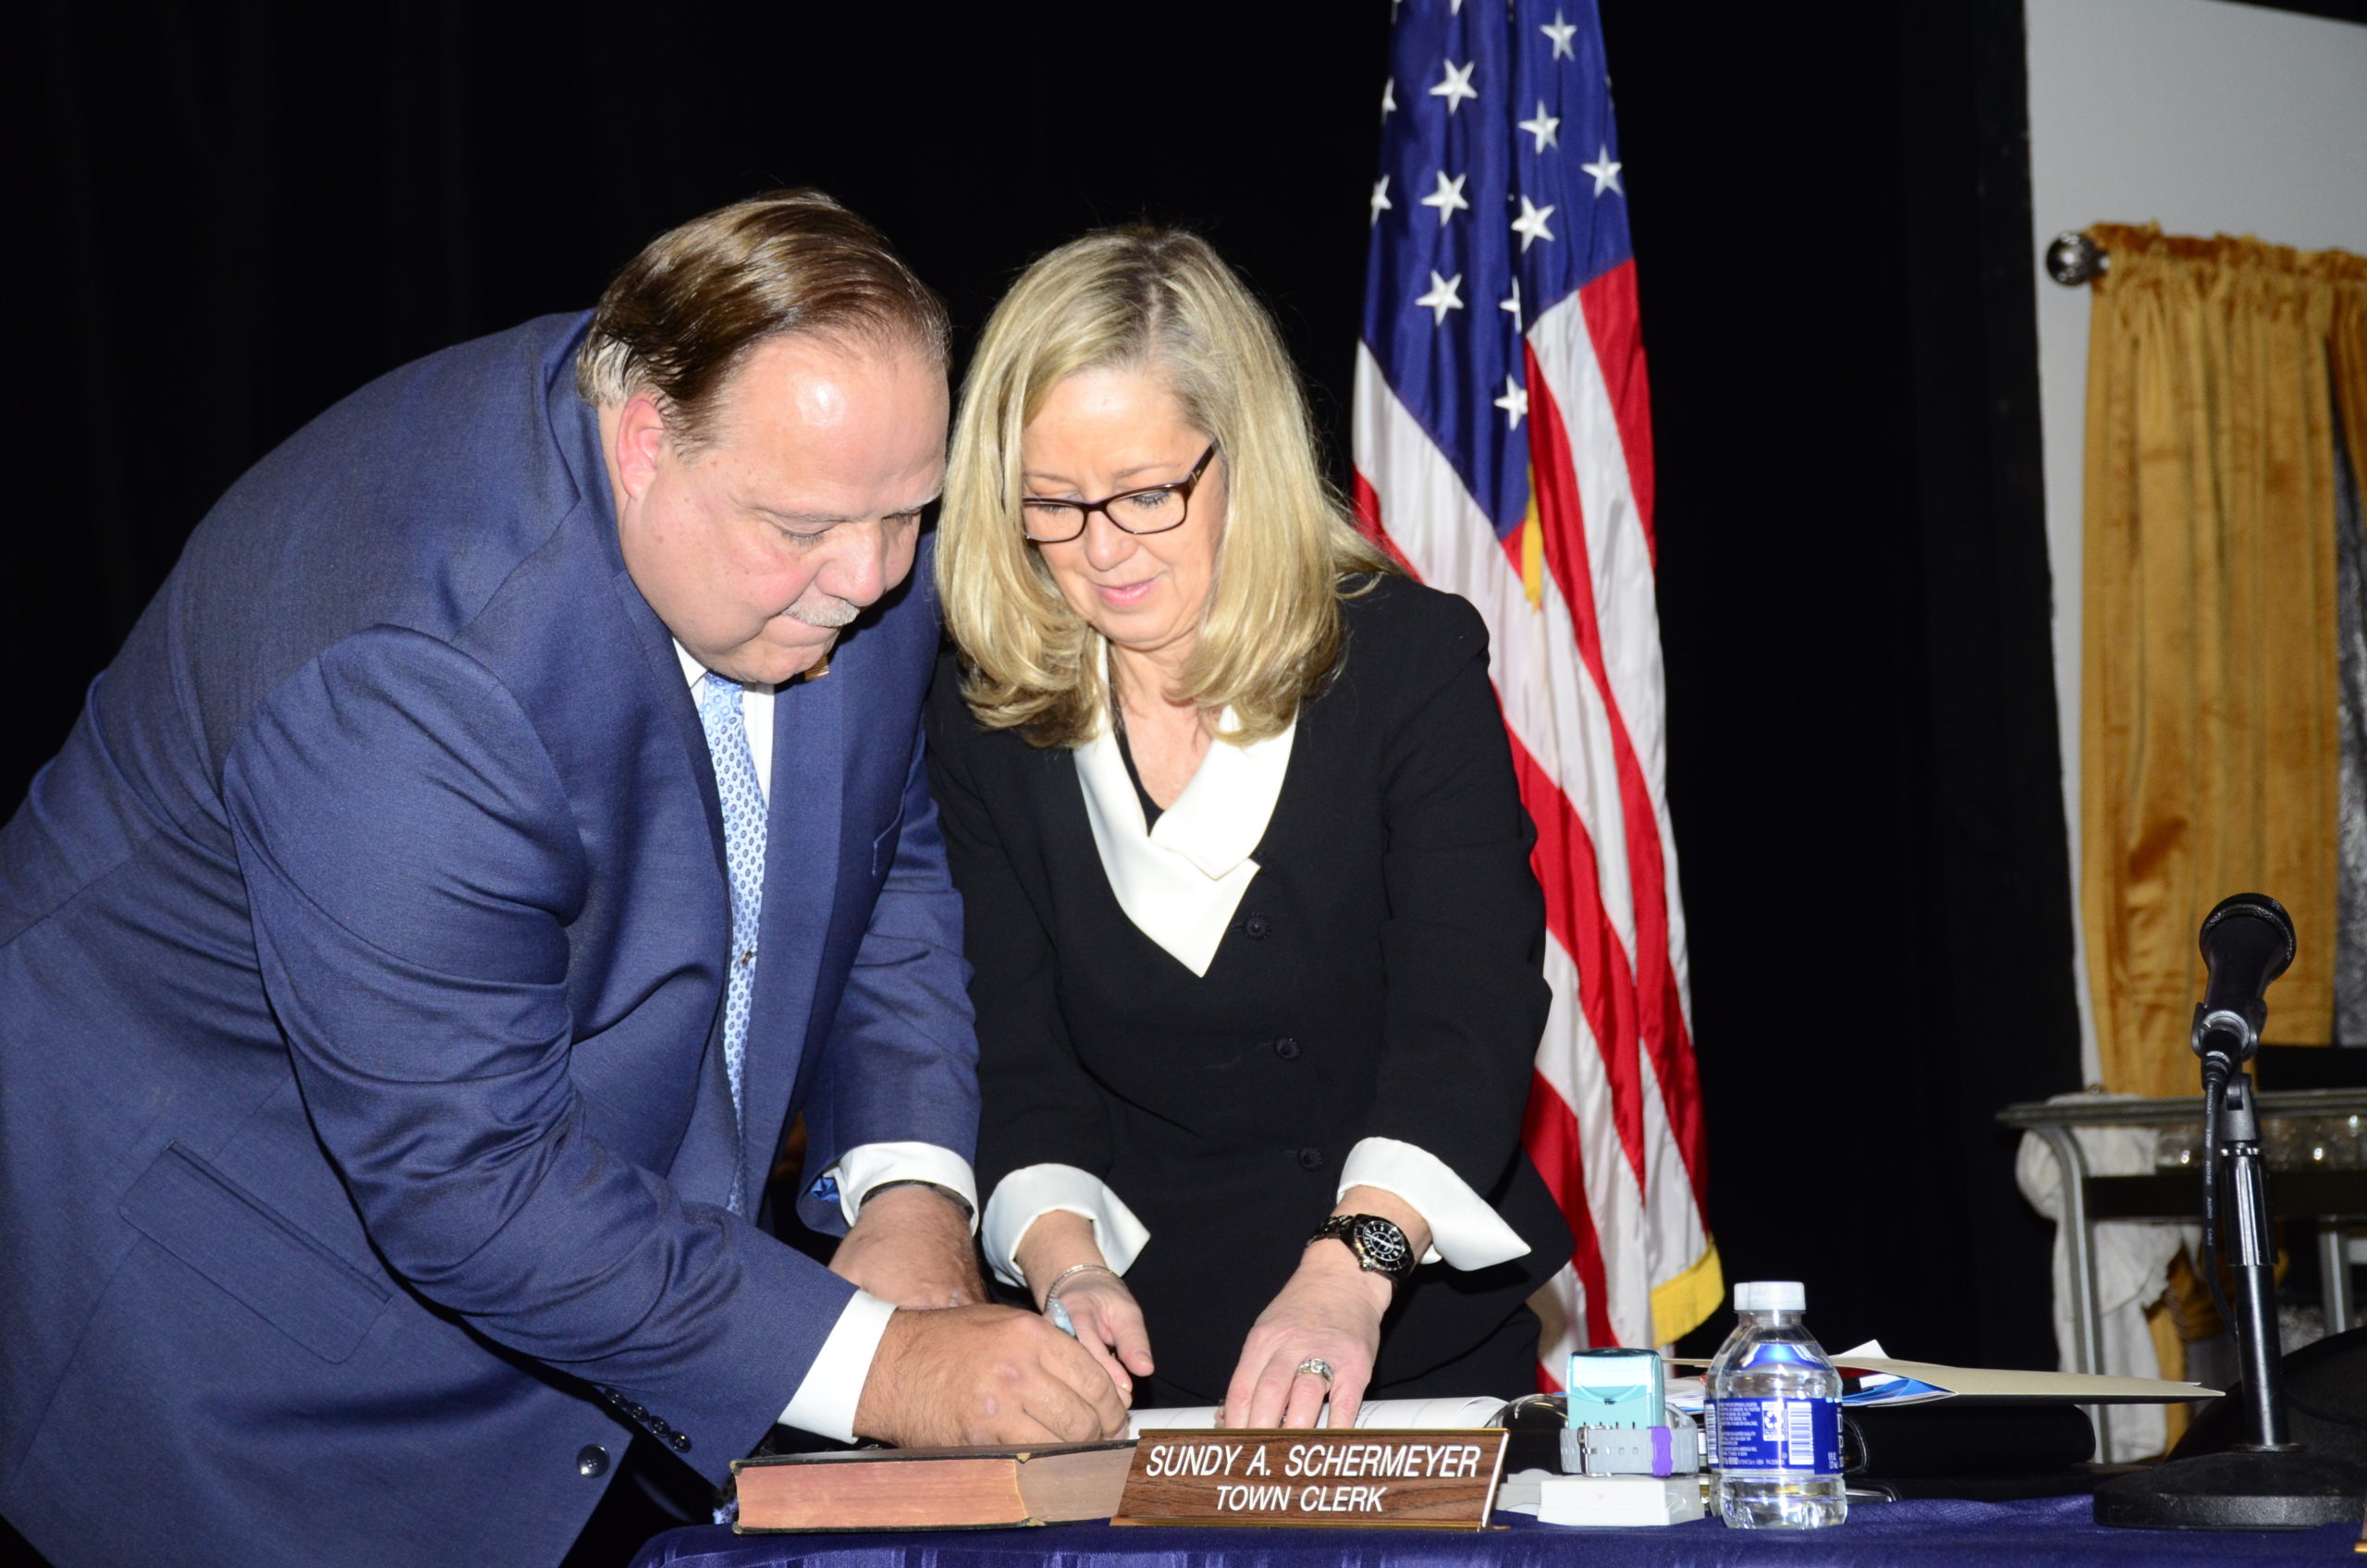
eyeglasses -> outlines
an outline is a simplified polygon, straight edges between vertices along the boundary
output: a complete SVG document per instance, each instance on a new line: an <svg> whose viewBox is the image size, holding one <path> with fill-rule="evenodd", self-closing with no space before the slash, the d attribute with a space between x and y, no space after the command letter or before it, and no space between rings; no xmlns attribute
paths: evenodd
<svg viewBox="0 0 2367 1568"><path fill-rule="evenodd" d="M1031 542L1044 544L1072 541L1081 536L1092 513L1098 511L1117 529L1134 535L1154 534L1179 527L1188 519L1191 495L1216 454L1218 446L1212 442L1184 480L1126 491L1092 502L1024 496L1021 500L1024 536Z"/></svg>

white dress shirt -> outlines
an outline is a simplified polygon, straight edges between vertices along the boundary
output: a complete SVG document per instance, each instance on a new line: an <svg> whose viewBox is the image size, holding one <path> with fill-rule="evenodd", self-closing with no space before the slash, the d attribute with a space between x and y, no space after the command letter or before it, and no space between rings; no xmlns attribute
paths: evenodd
<svg viewBox="0 0 2367 1568"><path fill-rule="evenodd" d="M843 1441L853 1439L852 1422L862 1390L894 1306L859 1289L845 1307L779 1419L783 1425ZM958 1194L970 1207L975 1229L978 1211L975 1174L969 1162L950 1149L919 1141L864 1144L844 1152L827 1174L835 1182L843 1216L852 1226L868 1194L888 1182L923 1180ZM776 687L744 682L742 712L759 790L769 802ZM686 680L693 687L709 672L676 641L674 646Z"/></svg>
<svg viewBox="0 0 2367 1568"><path fill-rule="evenodd" d="M1107 725L1075 751L1076 771L1099 859L1120 906L1138 928L1197 975L1204 976L1258 866L1250 853L1264 836L1286 777L1296 726L1246 747L1214 741L1181 795L1149 827L1114 734ZM1485 1268L1525 1255L1530 1248L1475 1191L1432 1153L1400 1140L1367 1136L1354 1145L1343 1166L1337 1196L1360 1184L1393 1193L1419 1214L1433 1232L1423 1263L1443 1261L1459 1271ZM1100 1179L1074 1166L1049 1162L1015 1170L998 1183L981 1219L982 1250L999 1277L1016 1287L1025 1285L1013 1254L1033 1222L1049 1211L1072 1212L1088 1220L1109 1267L1124 1274L1151 1236L1135 1215ZM1220 732L1231 725L1230 710L1218 720Z"/></svg>

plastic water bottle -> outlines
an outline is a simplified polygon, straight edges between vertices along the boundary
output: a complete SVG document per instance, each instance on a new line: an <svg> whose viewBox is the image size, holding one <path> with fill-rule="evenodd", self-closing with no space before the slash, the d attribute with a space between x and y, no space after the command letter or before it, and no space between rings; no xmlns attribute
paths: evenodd
<svg viewBox="0 0 2367 1568"><path fill-rule="evenodd" d="M1707 1382L1719 1476L1717 1492L1720 1513L1730 1528L1811 1528L1841 1524L1847 1514L1840 1453L1840 1377L1802 1320L1806 1291L1798 1281L1737 1283L1734 1293L1738 1323L1715 1357Z"/></svg>

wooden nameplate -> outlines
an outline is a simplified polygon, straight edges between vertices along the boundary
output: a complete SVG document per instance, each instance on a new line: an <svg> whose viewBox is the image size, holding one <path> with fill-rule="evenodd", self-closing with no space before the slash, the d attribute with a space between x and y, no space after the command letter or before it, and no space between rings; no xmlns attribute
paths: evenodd
<svg viewBox="0 0 2367 1568"><path fill-rule="evenodd" d="M1480 1529L1487 1526L1502 1464L1506 1431L1499 1429L1363 1430L1345 1428L1149 1432L1139 1440L1113 1524Z"/></svg>

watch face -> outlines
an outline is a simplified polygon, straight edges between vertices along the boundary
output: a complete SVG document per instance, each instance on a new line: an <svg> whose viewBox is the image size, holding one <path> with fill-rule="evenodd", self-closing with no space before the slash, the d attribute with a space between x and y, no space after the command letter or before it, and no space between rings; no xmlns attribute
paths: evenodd
<svg viewBox="0 0 2367 1568"><path fill-rule="evenodd" d="M1395 1277L1410 1272L1412 1262L1409 1243L1401 1229L1386 1220L1365 1219L1355 1226L1356 1247L1375 1270Z"/></svg>

